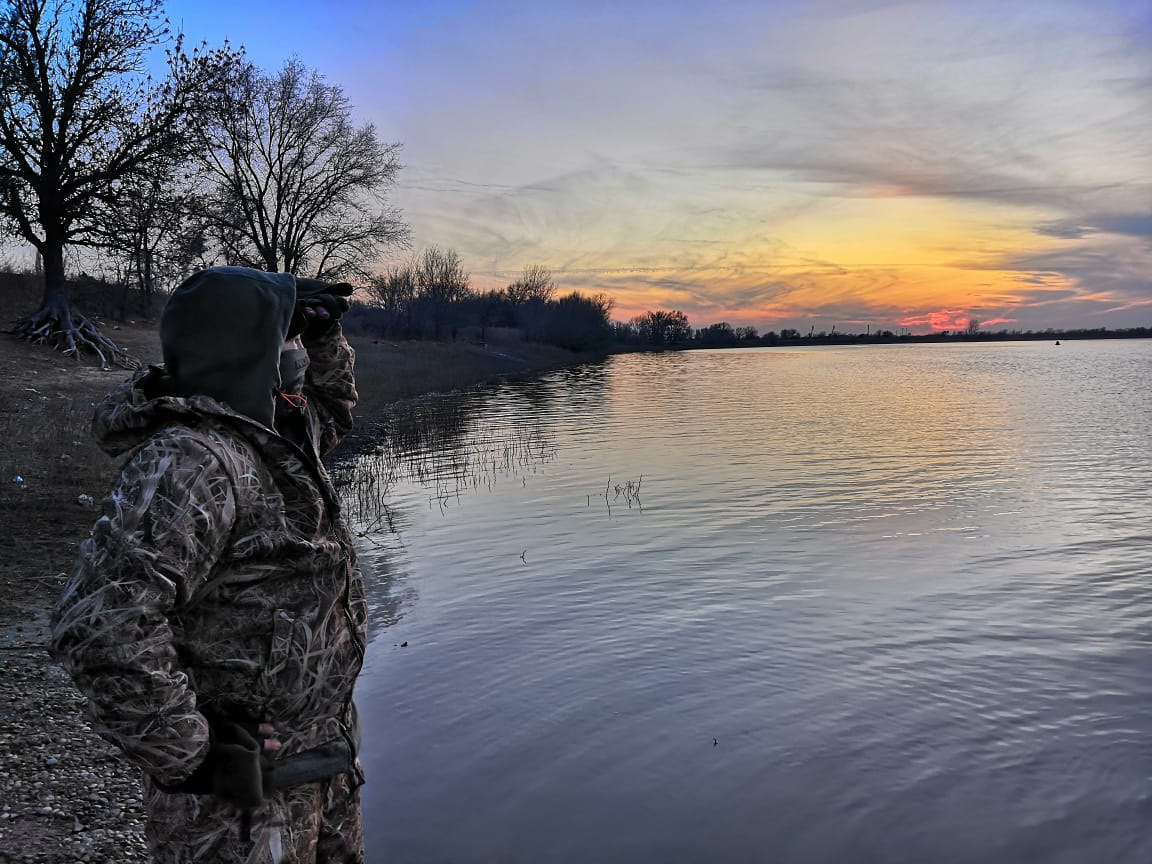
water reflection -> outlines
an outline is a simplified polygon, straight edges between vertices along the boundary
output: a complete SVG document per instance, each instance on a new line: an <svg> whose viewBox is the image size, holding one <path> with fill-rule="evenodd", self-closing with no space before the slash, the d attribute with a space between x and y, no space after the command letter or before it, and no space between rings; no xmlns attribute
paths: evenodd
<svg viewBox="0 0 1152 864"><path fill-rule="evenodd" d="M381 632L393 626L402 620L404 612L416 603L418 596L406 573L397 566L403 559L399 542L388 542L378 533L370 536L366 547L362 536L358 558L364 580L368 610L368 642L373 642ZM383 537L398 541L399 535L390 534Z"/></svg>
<svg viewBox="0 0 1152 864"><path fill-rule="evenodd" d="M409 491L419 489L425 506L444 513L470 492L494 489L498 484L536 473L556 456L556 446L544 420L554 409L554 402L576 382L587 387L586 397L602 390L603 377L588 366L531 380L515 382L487 390L430 396L397 403L379 420L380 436L373 445L334 467L332 474L348 523L357 541L369 595L371 639L402 619L404 609L416 603L416 591L410 586L404 534L411 528L418 499L410 494L399 501L395 491L400 483ZM640 507L638 484L629 483L609 492L612 504Z"/></svg>
<svg viewBox="0 0 1152 864"><path fill-rule="evenodd" d="M1064 346L911 346L619 357L599 367L495 389L453 416L457 433L423 438L453 453L428 455L428 470L404 467L422 438L412 432L405 457L385 448L379 468L399 533L365 533L388 547L385 577L400 605L387 638L376 638L358 691L367 729L365 803L372 854L392 862L860 861L1007 864L1024 861L1152 861L1146 759L1152 547L1148 544L1152 343ZM439 507L437 483L453 494Z"/></svg>

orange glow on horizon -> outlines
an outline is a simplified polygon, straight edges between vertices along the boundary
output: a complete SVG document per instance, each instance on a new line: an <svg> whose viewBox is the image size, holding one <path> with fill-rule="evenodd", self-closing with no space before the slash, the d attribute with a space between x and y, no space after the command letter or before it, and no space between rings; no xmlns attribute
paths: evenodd
<svg viewBox="0 0 1152 864"><path fill-rule="evenodd" d="M700 274L668 274L668 280L678 285L670 291L661 282L620 279L607 286L571 285L584 293L603 291L615 299L613 318L626 321L655 309L677 309L686 313L695 328L725 321L737 327L753 323L761 329L795 326L809 319L831 320L863 328L921 328L933 331L966 329L969 319L978 319L983 327L1015 323L1015 317L1003 312L1026 299L1021 273L1016 271L967 269L945 265L930 267L924 265L881 270L860 269L842 273L799 271L774 273L763 284L764 299L759 302L725 303L723 297L757 292L757 284L748 285L723 273L714 281L705 281ZM1030 285L1033 304L1046 302L1035 298L1037 293L1058 296L1068 288L1061 279L1052 285ZM695 294L678 286L690 277L702 285Z"/></svg>
<svg viewBox="0 0 1152 864"><path fill-rule="evenodd" d="M1017 262L1042 261L1047 253L1069 249L1069 240L1036 232L1041 216L1003 221L980 202L901 195L904 189L885 189L891 197L842 199L767 229L733 221L733 235L722 242L726 251L714 258L710 245L672 247L668 261L640 258L624 262L606 258L603 269L553 271L561 293L575 290L587 295L604 294L614 301L612 318L624 322L654 310L680 310L697 329L724 322L736 327L752 325L763 331L814 324L820 329L913 329L920 332L965 329L973 318L985 328L1018 324L1021 312L1068 302L1069 296L1098 307L1119 306L1120 300L1106 290L1084 290L1072 276ZM572 250L570 260L589 261Z"/></svg>

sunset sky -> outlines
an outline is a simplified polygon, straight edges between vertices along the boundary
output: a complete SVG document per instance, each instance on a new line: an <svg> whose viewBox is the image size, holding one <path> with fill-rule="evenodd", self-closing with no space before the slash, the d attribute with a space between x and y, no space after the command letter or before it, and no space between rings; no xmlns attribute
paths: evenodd
<svg viewBox="0 0 1152 864"><path fill-rule="evenodd" d="M990 329L1152 326L1152 4L1145 0L711 0L602 0L317 2L184 0L167 4L170 17L191 38L244 44L256 65L274 71L293 53L346 89L359 120L373 122L384 140L402 142L404 168L391 198L411 225L415 251L433 244L458 250L476 288L503 287L530 263L549 267L563 290L606 293L617 302L612 316L622 321L650 309L680 309L697 328L721 321L765 329L952 329L975 317Z"/></svg>

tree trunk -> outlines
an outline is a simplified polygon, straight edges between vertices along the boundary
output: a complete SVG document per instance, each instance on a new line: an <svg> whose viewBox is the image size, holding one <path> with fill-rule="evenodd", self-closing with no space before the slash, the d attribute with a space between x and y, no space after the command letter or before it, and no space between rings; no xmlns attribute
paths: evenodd
<svg viewBox="0 0 1152 864"><path fill-rule="evenodd" d="M64 244L58 242L46 243L41 248L44 271L44 289L38 313L50 313L63 330L72 327L70 301L64 266Z"/></svg>
<svg viewBox="0 0 1152 864"><path fill-rule="evenodd" d="M81 315L73 315L64 268L64 242L49 238L38 247L43 260L44 290L39 309L16 323L13 333L37 344L47 344L77 358L86 350L93 352L99 360L102 369L108 370L110 360L126 368L135 368L138 364L102 334L95 323Z"/></svg>
<svg viewBox="0 0 1152 864"><path fill-rule="evenodd" d="M140 311L142 315L146 315L150 314L153 300L155 294L154 253L151 249L145 249L143 281L141 303L141 307Z"/></svg>

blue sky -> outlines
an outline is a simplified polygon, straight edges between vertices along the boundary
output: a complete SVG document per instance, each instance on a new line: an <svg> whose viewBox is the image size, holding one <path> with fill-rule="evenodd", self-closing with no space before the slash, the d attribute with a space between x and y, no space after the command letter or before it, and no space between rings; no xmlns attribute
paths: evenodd
<svg viewBox="0 0 1152 864"><path fill-rule="evenodd" d="M244 44L253 62L272 71L294 54L346 89L359 119L374 123L383 139L402 142L404 164L393 198L411 225L416 250L432 244L458 249L477 288L502 287L529 263L549 266L562 288L609 294L621 319L652 308L681 308L697 327L720 321L757 327L946 329L976 318L993 327L1152 326L1152 5L1142 0L823 2L444 2L375 3L169 2L168 15L191 39Z"/></svg>

